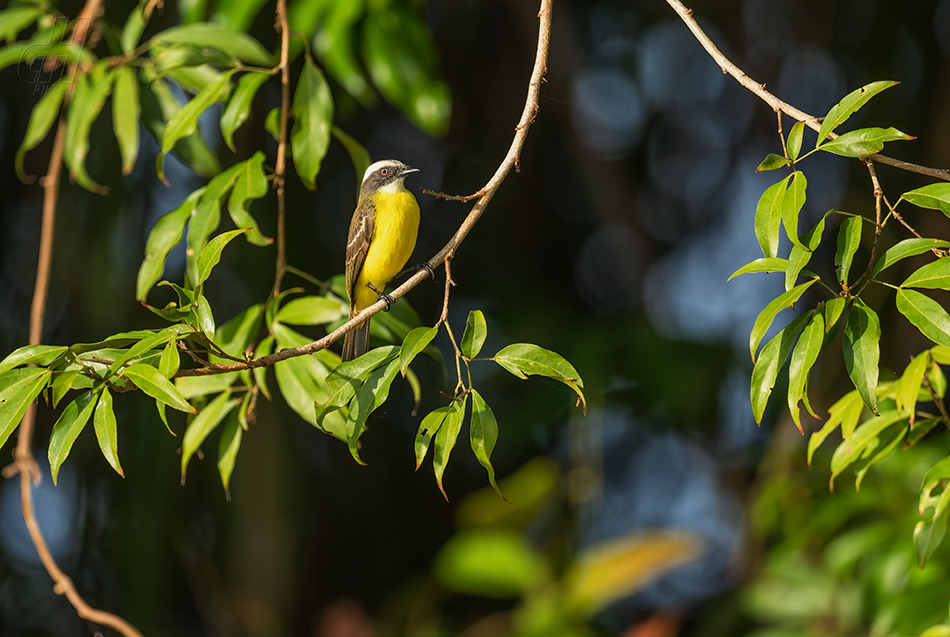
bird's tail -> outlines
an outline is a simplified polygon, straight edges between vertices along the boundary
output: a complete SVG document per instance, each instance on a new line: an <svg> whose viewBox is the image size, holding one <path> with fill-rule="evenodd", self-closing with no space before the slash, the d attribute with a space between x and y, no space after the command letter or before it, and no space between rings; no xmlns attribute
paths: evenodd
<svg viewBox="0 0 950 637"><path fill-rule="evenodd" d="M370 319L366 319L361 326L346 334L342 354L342 362L353 360L363 354L368 350Z"/></svg>

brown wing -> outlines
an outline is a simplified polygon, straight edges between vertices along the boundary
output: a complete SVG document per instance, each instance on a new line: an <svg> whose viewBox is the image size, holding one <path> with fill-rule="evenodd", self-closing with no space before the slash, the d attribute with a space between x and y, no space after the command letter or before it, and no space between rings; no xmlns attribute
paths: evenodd
<svg viewBox="0 0 950 637"><path fill-rule="evenodd" d="M351 315L352 313L352 303L355 298L355 290L356 284L363 267L371 240L374 232L375 206L370 198L361 199L350 223L348 238L345 256L345 266L346 288L351 301Z"/></svg>

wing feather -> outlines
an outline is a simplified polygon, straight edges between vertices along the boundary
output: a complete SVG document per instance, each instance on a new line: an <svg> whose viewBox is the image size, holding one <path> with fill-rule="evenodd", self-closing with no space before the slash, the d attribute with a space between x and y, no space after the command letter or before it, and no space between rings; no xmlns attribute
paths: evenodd
<svg viewBox="0 0 950 637"><path fill-rule="evenodd" d="M353 313L353 303L357 281L364 265L367 253L374 234L375 206L370 198L360 202L351 220L345 256L346 260L345 266L346 286L347 292L351 301L351 316Z"/></svg>

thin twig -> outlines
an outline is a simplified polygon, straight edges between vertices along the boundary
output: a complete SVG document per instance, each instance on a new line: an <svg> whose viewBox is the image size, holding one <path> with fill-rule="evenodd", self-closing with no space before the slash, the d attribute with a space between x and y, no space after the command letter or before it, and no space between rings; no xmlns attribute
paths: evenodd
<svg viewBox="0 0 950 637"><path fill-rule="evenodd" d="M875 229L874 238L869 259L867 269L855 283L856 288L862 279L871 280L877 252L883 227L882 222L882 209L883 191L881 187L872 161L866 157L860 160L866 165L871 179L875 201ZM846 286L846 282L842 285Z"/></svg>
<svg viewBox="0 0 950 637"><path fill-rule="evenodd" d="M456 286L451 274L451 267L452 255L448 255L444 262L446 279L442 312L438 321L435 326L444 325L454 350L458 381L456 387L455 394L458 395L459 388L464 387L461 371L461 365L462 353L458 345L448 320L449 300L451 287Z"/></svg>
<svg viewBox="0 0 950 637"><path fill-rule="evenodd" d="M512 142L506 156L494 174L480 191L481 194L466 218L446 245L427 262L433 271L453 254L468 235L487 207L492 198L511 170L516 167L530 127L539 109L538 105L541 83L546 72L551 26L552 0L541 0L539 35L536 56L525 105ZM220 365L215 369L204 368L179 370L177 376L202 376L268 366L290 358L311 354L327 347L370 317L387 308L386 300L380 300L356 315L334 331L320 339L299 347L284 349L269 355L241 363ZM388 295L394 300L403 296L428 277L428 271L421 269Z"/></svg>
<svg viewBox="0 0 950 637"><path fill-rule="evenodd" d="M735 78L739 83L768 104L775 110L783 112L797 120L803 122L815 131L819 131L821 126L820 120L781 100L765 89L765 84L760 84L754 81L743 71L726 58L701 28L693 17L693 12L678 0L666 0L681 18L707 52L716 62L722 70ZM867 159L904 170L944 180L950 182L950 170L925 167L878 154L871 154ZM831 133L829 137L833 139L838 136Z"/></svg>
<svg viewBox="0 0 950 637"><path fill-rule="evenodd" d="M280 66L281 74L281 103L279 121L279 136L274 179L277 192L277 234L276 241L277 255L273 297L279 296L282 279L286 271L285 199L287 132L290 98L289 59L289 30L286 0L277 0L276 17L281 39Z"/></svg>

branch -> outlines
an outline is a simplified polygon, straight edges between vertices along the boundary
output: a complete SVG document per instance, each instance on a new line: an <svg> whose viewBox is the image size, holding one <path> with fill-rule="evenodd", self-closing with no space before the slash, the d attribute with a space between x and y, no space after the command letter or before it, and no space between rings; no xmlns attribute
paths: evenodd
<svg viewBox="0 0 950 637"><path fill-rule="evenodd" d="M678 0L667 0L668 4L674 9L707 52L713 58L723 71L734 77L739 83L768 104L776 111L782 112L797 120L802 121L816 132L820 130L821 123L819 119L800 110L776 97L765 89L765 84L760 84L751 79L748 75L726 58L701 28L692 16L693 11L685 6ZM950 182L950 170L925 167L878 154L872 154L865 158L869 160L901 169ZM829 137L833 139L838 136L832 132Z"/></svg>
<svg viewBox="0 0 950 637"><path fill-rule="evenodd" d="M286 262L285 216L285 187L287 132L287 127L290 97L289 88L289 28L287 16L287 5L286 0L278 0L276 12L277 27L280 31L281 43L280 61L281 79L281 102L279 122L279 139L275 169L275 183L277 191L278 204L277 209L277 260L273 296L277 296L280 292L281 281L287 269Z"/></svg>
<svg viewBox="0 0 950 637"><path fill-rule="evenodd" d="M506 156L496 171L483 188L478 191L478 199L465 219L451 239L428 263L431 269L436 269L452 255L468 235L487 207L493 196L512 169L518 170L520 166L520 154L526 140L528 131L539 110L538 104L541 83L546 72L551 25L552 0L541 0L539 35L535 61L528 89L527 99L511 145ZM203 376L268 366L290 358L311 354L327 347L370 317L387 307L386 300L380 300L356 315L334 331L320 339L299 347L285 349L244 363L222 364L215 367L179 370L177 376ZM389 295L394 300L403 296L424 280L429 275L425 269L421 269Z"/></svg>

